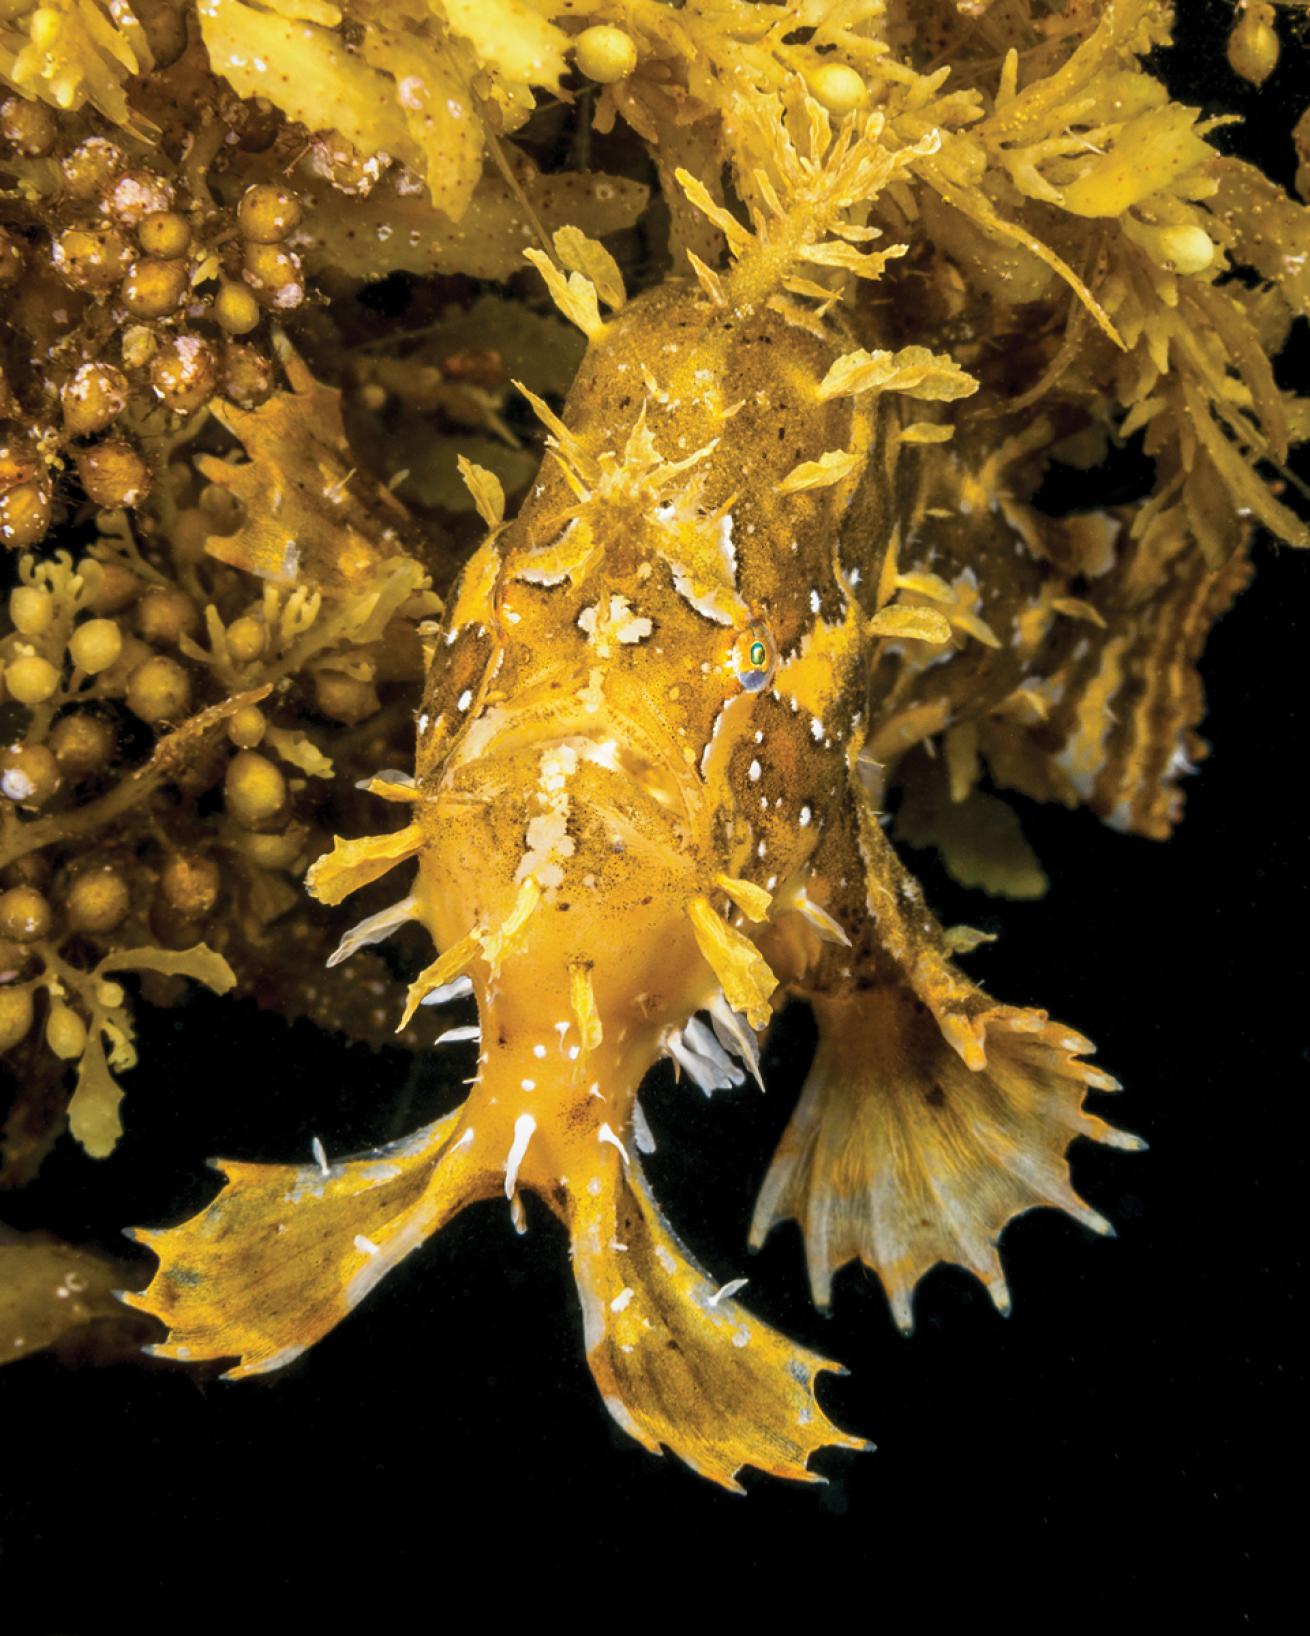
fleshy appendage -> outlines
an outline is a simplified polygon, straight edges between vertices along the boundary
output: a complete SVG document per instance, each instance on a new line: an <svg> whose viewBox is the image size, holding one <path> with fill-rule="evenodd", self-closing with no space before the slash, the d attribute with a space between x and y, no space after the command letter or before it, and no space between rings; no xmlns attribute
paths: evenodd
<svg viewBox="0 0 1310 1636"><path fill-rule="evenodd" d="M903 987L886 985L855 993L813 999L820 1036L814 1062L757 1200L749 1242L757 1248L777 1221L793 1217L803 1229L812 1292L817 1305L828 1306L833 1273L857 1257L880 1276L899 1327L909 1333L913 1325L911 1298L916 1283L938 1262L954 1262L977 1274L1001 1312L1009 1312L1009 1296L996 1244L1008 1221L1034 1207L1058 1207L1101 1234L1113 1228L1073 1190L1065 1151L1077 1135L1133 1151L1146 1147L1140 1138L1114 1128L1082 1107L1086 1089L1116 1090L1116 1081L1078 1058L1093 1049L1089 1041L1038 1012L994 1004L970 1018L971 1067L943 1033L938 1020Z"/></svg>
<svg viewBox="0 0 1310 1636"><path fill-rule="evenodd" d="M735 1476L747 1464L771 1475L812 1482L825 1480L807 1467L810 1456L823 1447L867 1448L871 1445L838 1429L819 1406L813 1389L817 1374L842 1367L795 1344L745 1311L732 1297L736 1282L719 1288L691 1259L663 1218L638 1164L614 1156L604 1174L568 1197L574 1273L582 1305L588 1361L608 1410L621 1427L654 1454L664 1445L700 1475L734 1491L743 1492Z"/></svg>
<svg viewBox="0 0 1310 1636"><path fill-rule="evenodd" d="M273 1371L292 1361L343 1319L391 1269L467 1204L496 1190L502 1179L473 1157L470 1131L458 1110L406 1139L349 1161L301 1166L217 1161L227 1185L202 1212L172 1229L128 1231L157 1255L161 1266L143 1293L121 1292L124 1303L160 1318L169 1328L168 1340L150 1349L155 1355L187 1362L230 1357L240 1360L223 1378L231 1379Z"/></svg>

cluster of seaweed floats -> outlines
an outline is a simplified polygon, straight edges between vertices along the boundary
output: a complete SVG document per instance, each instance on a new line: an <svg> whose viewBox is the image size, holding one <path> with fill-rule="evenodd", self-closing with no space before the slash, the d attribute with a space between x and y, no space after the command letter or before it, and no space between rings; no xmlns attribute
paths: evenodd
<svg viewBox="0 0 1310 1636"><path fill-rule="evenodd" d="M857 121L901 160L849 245L816 245L802 295L845 301L848 324L950 353L981 385L956 418L954 450L980 461L979 486L1037 551L1060 553L1074 592L1105 541L1096 528L1041 521L1034 500L1050 458L1088 469L1140 432L1156 478L1130 517L1145 590L1186 561L1238 584L1252 519L1295 544L1307 534L1277 493L1289 446L1305 434L1306 409L1277 389L1272 364L1295 317L1310 312L1310 217L1257 169L1211 144L1217 120L1174 102L1151 65L1176 23L1159 0L325 0L0 0L0 530L9 581L0 656L0 1048L10 1079L0 1152L0 1188L24 1185L65 1129L96 1159L122 1134L120 1075L134 1063L133 1005L171 1002L193 981L378 1041L393 1027L393 984L378 954L326 967L339 927L302 892L302 875L334 833L366 829L358 787L380 768L409 764L416 694L448 585L479 530L473 498L525 489L539 456L510 381L558 403L583 342L547 305L524 249L604 288L611 247L632 288L721 265L735 218L768 214L781 132L817 165L843 121ZM121 1268L35 1235L0 1236L0 1363L104 1316ZM1276 67L1280 24L1266 0L1246 0L1234 16L1228 61L1255 84ZM978 778L979 746L947 746L955 804ZM850 287L875 236L894 247L875 282ZM1057 800L1048 775L1010 766L997 780ZM1028 877L1012 851L990 865L995 889ZM421 1009L401 1041L429 1042L437 1020ZM1174 810L1138 814L1136 827L1164 835Z"/></svg>

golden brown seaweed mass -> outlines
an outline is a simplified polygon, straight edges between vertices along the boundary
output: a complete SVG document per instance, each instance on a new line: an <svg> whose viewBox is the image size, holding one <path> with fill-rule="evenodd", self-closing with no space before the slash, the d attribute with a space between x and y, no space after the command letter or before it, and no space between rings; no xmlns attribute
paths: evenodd
<svg viewBox="0 0 1310 1636"><path fill-rule="evenodd" d="M412 987L401 1039L431 1044L441 1002L473 987L521 1094L542 1084L501 973L527 960L571 1075L548 1141L540 1102L454 1115L360 1168L237 1167L209 1213L157 1240L164 1267L142 1304L172 1324L171 1357L237 1355L244 1374L297 1354L467 1198L534 1185L570 1225L592 1367L619 1422L724 1483L746 1462L795 1477L836 1433L812 1399L818 1360L755 1322L686 1259L637 1172L640 1074L663 1051L706 1088L739 1082L782 995L808 997L821 1020L820 1054L756 1209L755 1238L788 1214L801 1221L817 1300L848 1259L874 1267L905 1326L915 1281L938 1260L962 1261L1006 1302L995 1239L1020 1210L1052 1203L1103 1226L1070 1189L1064 1149L1076 1133L1133 1145L1080 1106L1084 1089L1112 1089L1077 1033L986 998L952 964L981 934L936 929L877 818L894 804L901 838L935 846L965 884L1030 897L1046 882L999 790L1090 808L1115 827L1164 839L1180 814L1179 778L1205 753L1196 662L1211 624L1245 582L1253 527L1304 546L1285 463L1308 418L1272 370L1293 319L1310 314L1310 214L1255 168L1212 144L1219 119L1173 101L1155 65L1176 24L1163 0L342 0L5 0L0 6L0 523L10 585L0 655L0 1048L11 1071L0 1186L27 1183L64 1128L96 1159L119 1139L138 999L170 1004L189 981L378 1041L396 1020L380 938L422 919L442 951ZM1137 437L1154 473L1140 497L1056 518L1039 498L1052 462L1094 472ZM1231 68L1258 85L1279 58L1274 8L1248 0L1233 17ZM345 936L336 903L416 856L418 886ZM34 1241L6 1321L37 1336L50 1247ZM624 920L558 914L561 891L580 882L626 903ZM599 962L650 940L650 985L621 995ZM375 829L378 794L415 821L321 861L333 834ZM596 868L582 806L630 836ZM630 814L605 781L617 773L655 805ZM587 659L565 729L560 700L581 642ZM724 679L758 701L753 739ZM270 1235L294 1203L293 1256ZM698 1377L735 1407L707 1417Z"/></svg>

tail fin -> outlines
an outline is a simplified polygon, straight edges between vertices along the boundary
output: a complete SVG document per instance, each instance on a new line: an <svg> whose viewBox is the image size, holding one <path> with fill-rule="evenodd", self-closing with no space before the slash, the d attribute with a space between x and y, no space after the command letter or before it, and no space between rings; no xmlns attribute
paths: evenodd
<svg viewBox="0 0 1310 1636"><path fill-rule="evenodd" d="M154 1354L185 1361L235 1357L240 1360L224 1379L268 1372L288 1364L345 1317L385 1274L466 1204L496 1189L502 1178L487 1173L471 1153L471 1130L463 1126L461 1109L411 1136L362 1158L329 1165L324 1157L310 1167L218 1162L227 1184L205 1210L175 1228L131 1232L158 1256L161 1264L145 1292L121 1294L123 1302L164 1320L171 1332Z"/></svg>
<svg viewBox="0 0 1310 1636"><path fill-rule="evenodd" d="M664 1220L635 1161L622 1168L616 1153L611 1171L570 1197L573 1265L583 1309L588 1361L609 1411L624 1430L655 1454L665 1444L697 1473L740 1493L735 1474L746 1464L772 1475L813 1482L823 1480L807 1468L810 1455L826 1445L861 1449L869 1445L835 1427L817 1403L813 1384L818 1373L840 1367L798 1346L751 1316L731 1296L733 1284L720 1289L693 1263Z"/></svg>
<svg viewBox="0 0 1310 1636"><path fill-rule="evenodd" d="M1038 1012L997 1005L973 1018L978 1060L967 1065L932 1015L905 988L888 986L814 1000L821 1039L799 1103L761 1189L750 1236L757 1247L776 1221L794 1216L803 1229L815 1304L828 1305L832 1274L856 1257L880 1275L897 1322L907 1333L912 1327L911 1297L917 1281L939 1261L961 1264L983 1281L1000 1311L1009 1311L1009 1298L996 1243L1008 1220L1038 1205L1063 1209L1093 1230L1109 1234L1111 1225L1080 1198L1071 1185L1065 1149L1078 1136L1136 1151L1146 1144L1082 1109L1086 1089L1116 1090L1116 1081L1077 1057L1091 1049L1088 1041Z"/></svg>

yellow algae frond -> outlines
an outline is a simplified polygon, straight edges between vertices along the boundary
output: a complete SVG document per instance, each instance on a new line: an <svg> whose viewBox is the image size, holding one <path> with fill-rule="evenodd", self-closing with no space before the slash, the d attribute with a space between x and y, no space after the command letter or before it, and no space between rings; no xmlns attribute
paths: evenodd
<svg viewBox="0 0 1310 1636"><path fill-rule="evenodd" d="M936 574L923 571L911 571L898 574L895 582L906 597L922 599L919 603L908 601L898 602L894 607L906 614L938 615L945 619L951 632L970 637L993 649L1003 647L1000 638L977 610L982 599L977 575L966 566L949 584ZM877 617L894 610L883 609ZM925 601L937 607L924 607ZM945 640L939 636L931 640Z"/></svg>
<svg viewBox="0 0 1310 1636"><path fill-rule="evenodd" d="M317 859L306 874L306 888L322 903L334 905L399 864L417 855L423 844L422 828L415 823L388 834L351 839L335 838L332 851Z"/></svg>
<svg viewBox="0 0 1310 1636"><path fill-rule="evenodd" d="M250 409L228 402L215 404L215 415L242 444L249 458L240 463L201 453L197 462L204 475L239 502L242 525L234 531L211 535L205 546L219 560L273 582L295 586L309 580L331 594L370 589L386 561L398 555L407 515L385 486L360 474L351 453L342 416L342 392L319 382L291 347L284 343L277 349L291 388Z"/></svg>
<svg viewBox="0 0 1310 1636"><path fill-rule="evenodd" d="M202 943L188 949L170 950L146 946L120 950L103 958L91 973L82 974L65 967L47 983L51 996L62 995L75 999L89 1021L77 1029L76 1050L65 1051L58 1038L49 1042L77 1062L76 1086L67 1108L70 1133L93 1159L109 1157L124 1130L119 1106L124 1096L115 1075L137 1065L134 1025L122 987L111 979L113 974L143 970L167 977L187 977L222 995L234 987L237 980L225 957Z"/></svg>
<svg viewBox="0 0 1310 1636"><path fill-rule="evenodd" d="M950 441L954 435L954 428L951 424L932 422L913 422L899 428L896 435L901 443L924 445L938 444Z"/></svg>
<svg viewBox="0 0 1310 1636"><path fill-rule="evenodd" d="M598 338L605 326L598 307L601 301L615 311L623 306L626 296L622 275L614 258L600 243L573 226L564 226L553 234L553 243L558 263L541 249L529 248L522 252L541 275L557 308L590 339Z"/></svg>
<svg viewBox="0 0 1310 1636"><path fill-rule="evenodd" d="M714 972L731 1008L744 1014L753 1028L764 1028L772 1016L769 1000L779 983L767 962L750 940L725 922L705 897L694 897L687 906L697 945Z"/></svg>
<svg viewBox="0 0 1310 1636"><path fill-rule="evenodd" d="M503 77L506 82L555 88L566 69L567 36L542 13L550 8L535 7L524 0L434 0L431 9L438 15L443 14L453 30L472 44L482 68Z"/></svg>

